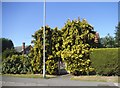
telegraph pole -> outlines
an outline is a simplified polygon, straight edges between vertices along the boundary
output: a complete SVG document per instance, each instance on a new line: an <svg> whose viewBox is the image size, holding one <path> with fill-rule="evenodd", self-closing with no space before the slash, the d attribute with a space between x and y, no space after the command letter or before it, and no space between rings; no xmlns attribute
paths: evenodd
<svg viewBox="0 0 120 88"><path fill-rule="evenodd" d="M44 12L43 23L43 29L44 27L43 32L43 78L46 78L46 74L45 65L45 31L46 19L46 0L44 0L44 10L43 14Z"/></svg>

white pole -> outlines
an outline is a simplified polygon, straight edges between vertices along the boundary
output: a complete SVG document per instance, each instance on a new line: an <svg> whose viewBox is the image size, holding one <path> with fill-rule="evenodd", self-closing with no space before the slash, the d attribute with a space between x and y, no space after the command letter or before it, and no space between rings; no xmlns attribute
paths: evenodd
<svg viewBox="0 0 120 88"><path fill-rule="evenodd" d="M44 34L43 41L43 78L45 78L46 77L45 72L45 31L46 19L46 0L44 0L44 11L43 24L44 29L43 30L43 36Z"/></svg>

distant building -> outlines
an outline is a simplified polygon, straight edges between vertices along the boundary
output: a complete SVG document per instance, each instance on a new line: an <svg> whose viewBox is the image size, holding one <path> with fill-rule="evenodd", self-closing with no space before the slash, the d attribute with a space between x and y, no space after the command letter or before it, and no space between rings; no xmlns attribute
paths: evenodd
<svg viewBox="0 0 120 88"><path fill-rule="evenodd" d="M99 43L99 38L100 40L99 33L97 31L95 34L94 41L95 43Z"/></svg>
<svg viewBox="0 0 120 88"><path fill-rule="evenodd" d="M30 53L30 49L33 47L30 45L26 45L25 47L25 41L24 43L23 41L22 46L19 46L15 47L15 50L20 53L25 54L29 54Z"/></svg>

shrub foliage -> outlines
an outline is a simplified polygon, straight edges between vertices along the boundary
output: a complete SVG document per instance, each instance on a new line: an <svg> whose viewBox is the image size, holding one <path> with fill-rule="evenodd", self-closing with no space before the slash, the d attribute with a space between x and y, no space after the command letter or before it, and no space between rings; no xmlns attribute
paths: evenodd
<svg viewBox="0 0 120 88"><path fill-rule="evenodd" d="M3 62L2 67L2 72L5 73L19 74L22 73L23 74L27 73L31 73L31 67L30 60L27 56L21 55L11 55L13 56L9 57L5 60L3 60L2 64Z"/></svg>
<svg viewBox="0 0 120 88"><path fill-rule="evenodd" d="M71 20L73 21L68 20L65 24L65 26L60 30L59 31L57 27L53 29L52 29L48 26L46 26L45 31L45 42L46 64L46 72L49 74L58 74L59 72L58 70L59 66L58 62L62 61L61 60L65 62L66 66L66 70L75 75L83 75L90 74L95 70L91 67L91 63L90 56L91 50L94 45L97 45L94 42L95 33L93 28L84 18L81 22L79 18L78 20ZM29 57L18 55L20 56L13 55L10 57L8 57L7 61L4 61L3 64L4 68L3 69L3 73L26 73L30 72L35 73L42 73L43 63L43 27L42 27L32 35L33 39L32 42L34 45L34 46L28 56ZM29 61L25 63L24 64L24 60L22 60L26 58L25 62L26 61ZM11 68L13 69L11 72ZM19 70L18 68L19 66ZM25 67L27 68L24 68Z"/></svg>
<svg viewBox="0 0 120 88"><path fill-rule="evenodd" d="M73 21L68 20L64 27L62 28L63 46L62 44L63 49L61 55L62 55L62 59L66 62L66 69L71 73L75 75L85 75L90 73L95 70L89 65L91 65L90 56L89 57L91 50L91 46L94 42L93 43L94 39L95 33L93 30L93 27L89 24L88 24L86 20L80 21L79 19L77 20L71 20Z"/></svg>
<svg viewBox="0 0 120 88"><path fill-rule="evenodd" d="M95 69L96 73L99 75L104 75L108 76L115 75L120 75L120 69L119 65L118 50L119 52L118 48L99 48L101 49L96 49L91 53L90 58L91 56L92 65Z"/></svg>

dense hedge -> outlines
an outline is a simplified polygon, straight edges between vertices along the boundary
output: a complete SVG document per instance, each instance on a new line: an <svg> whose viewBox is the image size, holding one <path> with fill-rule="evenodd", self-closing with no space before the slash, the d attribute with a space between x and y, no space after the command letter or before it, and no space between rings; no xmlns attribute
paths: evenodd
<svg viewBox="0 0 120 88"><path fill-rule="evenodd" d="M32 71L31 65L30 62L30 58L29 60L28 56L22 55L12 55L10 58L10 56L5 60L3 60L2 65L2 73L9 73L18 74L23 73L21 74L31 73Z"/></svg>
<svg viewBox="0 0 120 88"><path fill-rule="evenodd" d="M120 70L118 56L118 48L99 48L101 49L96 49L91 53L90 57L91 59L92 65L95 69L97 74L100 75L104 75L108 76L115 75L120 75Z"/></svg>

